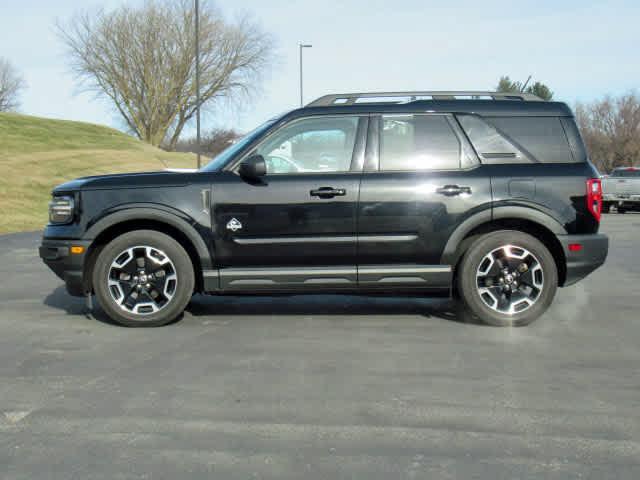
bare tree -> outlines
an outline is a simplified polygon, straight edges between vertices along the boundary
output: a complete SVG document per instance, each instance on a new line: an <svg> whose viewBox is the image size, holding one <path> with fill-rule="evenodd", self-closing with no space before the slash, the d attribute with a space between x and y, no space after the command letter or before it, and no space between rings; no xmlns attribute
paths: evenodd
<svg viewBox="0 0 640 480"><path fill-rule="evenodd" d="M200 149L200 153L210 158L212 158L235 142L239 138L243 135L233 129L215 128L202 136ZM179 140L174 149L180 152L189 152L198 153L197 141L195 137L188 138Z"/></svg>
<svg viewBox="0 0 640 480"><path fill-rule="evenodd" d="M73 68L81 85L110 100L133 133L148 143L174 148L185 125L194 116L197 107L195 85L195 33L193 0L148 0L140 7L123 6L113 11L77 14L68 23L58 23L58 33L68 48ZM234 98L254 91L257 80L274 55L272 38L246 17L234 22L226 21L207 0L201 3L200 22L201 82L201 106L208 107L218 100Z"/></svg>
<svg viewBox="0 0 640 480"><path fill-rule="evenodd" d="M576 112L577 121L592 161L602 173L608 173L614 168L620 166L631 166L640 162L640 97L635 91L616 97L607 96L591 103L576 105Z"/></svg>
<svg viewBox="0 0 640 480"><path fill-rule="evenodd" d="M25 82L23 78L15 69L8 60L0 57L0 112L15 110L19 105L19 96L21 92L25 87Z"/></svg>

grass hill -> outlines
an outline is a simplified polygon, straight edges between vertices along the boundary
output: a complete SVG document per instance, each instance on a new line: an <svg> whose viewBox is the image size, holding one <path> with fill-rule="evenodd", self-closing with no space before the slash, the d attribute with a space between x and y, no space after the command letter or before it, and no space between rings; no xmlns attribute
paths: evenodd
<svg viewBox="0 0 640 480"><path fill-rule="evenodd" d="M168 167L195 167L196 162L195 155L190 154L166 152L139 141L130 136L111 128L87 123L47 119L10 113L0 113L0 198L2 205L0 216L0 233L41 229L47 222L48 204L52 187L65 181L84 176L110 173L161 170Z"/></svg>

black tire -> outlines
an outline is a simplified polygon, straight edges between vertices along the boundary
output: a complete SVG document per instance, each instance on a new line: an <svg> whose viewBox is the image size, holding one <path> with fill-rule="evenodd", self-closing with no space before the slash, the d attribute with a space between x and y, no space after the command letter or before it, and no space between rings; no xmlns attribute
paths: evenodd
<svg viewBox="0 0 640 480"><path fill-rule="evenodd" d="M103 248L96 260L92 278L94 291L104 312L115 322L121 325L129 327L156 327L165 325L175 320L184 310L191 298L193 293L195 282L193 265L189 256L182 246L172 238L160 232L149 230L136 230L121 235L113 240ZM152 313L136 313L120 306L114 297L108 283L112 262L116 261L125 250L138 246L150 247L157 250L166 255L171 263L170 269L176 276L171 298L158 310ZM165 282L169 282L166 272L163 276ZM144 297L151 301L151 295Z"/></svg>
<svg viewBox="0 0 640 480"><path fill-rule="evenodd" d="M602 206L602 213L608 214L609 212L610 214L611 204L607 202L606 202L604 202Z"/></svg>
<svg viewBox="0 0 640 480"><path fill-rule="evenodd" d="M627 210L625 207L618 207L617 209L617 213L621 214L625 214Z"/></svg>
<svg viewBox="0 0 640 480"><path fill-rule="evenodd" d="M477 318L483 323L494 326L524 326L530 324L545 312L552 302L556 292L558 283L557 267L553 257L545 245L531 235L519 231L507 230L501 230L484 235L476 240L465 253L457 271L457 285L460 296L469 314ZM482 263L486 261L490 264L490 260L485 260L485 256L507 245L512 245L528 251L534 256L542 270L539 274L543 276L542 286L532 304L521 311L516 311L510 314L494 310L483 299L479 290L477 276ZM497 299L493 305L498 306Z"/></svg>

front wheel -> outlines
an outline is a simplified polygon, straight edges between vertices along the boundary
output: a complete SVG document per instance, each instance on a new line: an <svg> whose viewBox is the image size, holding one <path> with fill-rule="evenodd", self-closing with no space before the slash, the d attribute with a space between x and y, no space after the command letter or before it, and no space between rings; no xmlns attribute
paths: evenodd
<svg viewBox="0 0 640 480"><path fill-rule="evenodd" d="M193 293L195 280L193 267L190 257L181 245L170 237L160 232L148 230L138 230L123 234L106 245L97 258L92 278L94 290L102 308L111 319L122 325L132 327L155 327L164 325L173 321L182 313Z"/></svg>
<svg viewBox="0 0 640 480"><path fill-rule="evenodd" d="M532 322L545 312L552 302L557 289L558 277L556 264L550 252L539 240L528 234L518 231L504 230L490 233L481 237L473 243L463 257L457 276L460 295L470 313L486 324L497 326L524 326Z"/></svg>

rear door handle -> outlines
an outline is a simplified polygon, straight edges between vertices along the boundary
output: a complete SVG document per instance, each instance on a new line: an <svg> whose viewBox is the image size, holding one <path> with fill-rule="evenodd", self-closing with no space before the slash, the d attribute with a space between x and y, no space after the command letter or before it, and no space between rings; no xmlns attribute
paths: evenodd
<svg viewBox="0 0 640 480"><path fill-rule="evenodd" d="M436 193L447 196L456 196L462 194L471 194L472 192L471 188L467 186L450 185L446 185L441 187L436 190Z"/></svg>
<svg viewBox="0 0 640 480"><path fill-rule="evenodd" d="M331 187L320 187L320 188L309 191L311 196L315 196L321 198L332 198L336 196L346 196L346 189L338 189Z"/></svg>

